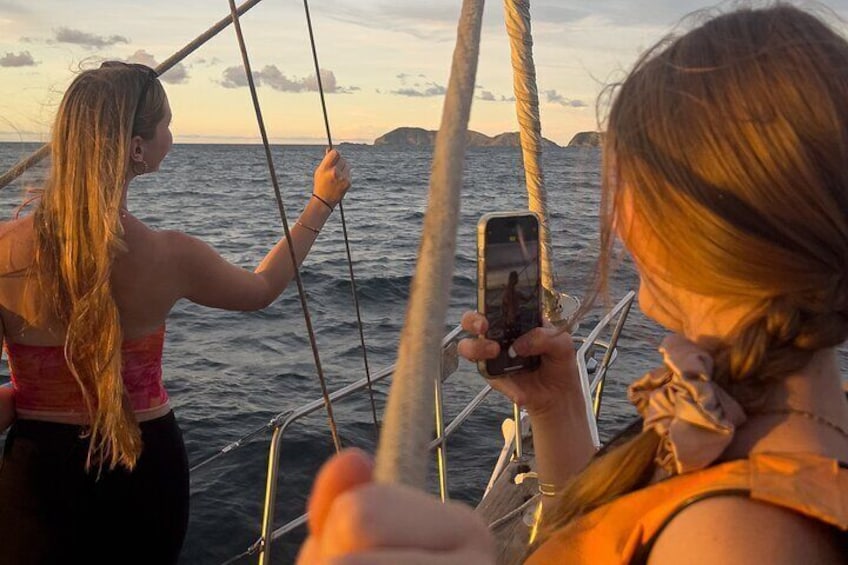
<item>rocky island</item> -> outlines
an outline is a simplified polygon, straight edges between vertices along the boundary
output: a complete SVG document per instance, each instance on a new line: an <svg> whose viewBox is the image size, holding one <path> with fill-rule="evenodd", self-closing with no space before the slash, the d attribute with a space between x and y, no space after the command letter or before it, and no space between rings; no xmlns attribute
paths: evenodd
<svg viewBox="0 0 848 565"><path fill-rule="evenodd" d="M574 135L570 142L568 143L568 147L601 147L602 133L595 131L586 131L584 132L580 132Z"/></svg>
<svg viewBox="0 0 848 565"><path fill-rule="evenodd" d="M373 145L380 147L394 148L423 147L434 147L437 131L414 127L399 127L375 139ZM499 134L492 137L469 129L466 142L469 147L520 147L520 137L519 132L508 132ZM595 131L584 131L574 135L567 147L600 147L602 139L602 133ZM543 148L559 148L562 146L544 137L542 142Z"/></svg>
<svg viewBox="0 0 848 565"><path fill-rule="evenodd" d="M431 147L435 145L436 131L413 127L399 127L375 139L374 146L393 147ZM520 147L519 132L512 132L502 133L492 137L469 129L467 133L467 146L472 147ZM554 142L543 138L543 147L554 148L561 147Z"/></svg>

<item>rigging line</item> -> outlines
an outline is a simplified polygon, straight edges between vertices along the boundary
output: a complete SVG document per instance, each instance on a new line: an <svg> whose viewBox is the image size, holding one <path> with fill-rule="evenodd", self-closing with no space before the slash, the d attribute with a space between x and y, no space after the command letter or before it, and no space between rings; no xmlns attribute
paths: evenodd
<svg viewBox="0 0 848 565"><path fill-rule="evenodd" d="M370 371L358 297L358 292L355 277L343 203L339 201L339 208L351 284L353 301L356 313L361 346L373 419L375 430L375 437L379 438L379 427ZM308 0L304 0L304 6L313 59L322 109L327 138L329 147L333 147L328 115L313 30L308 3Z"/></svg>
<svg viewBox="0 0 848 565"><path fill-rule="evenodd" d="M233 23L242 57L250 92L260 131L279 212L283 226L294 271L309 339L327 413L331 433L336 451L340 451L342 446L335 420L331 403L325 379L303 284L298 266L284 205L273 160L249 60L247 50L234 0L229 0Z"/></svg>
<svg viewBox="0 0 848 565"><path fill-rule="evenodd" d="M160 76L180 62L231 24L232 16L230 15L219 21L160 64L155 69L156 75ZM0 177L0 189L6 187L50 154L50 143L43 145L37 150L14 165ZM242 15L262 1L263 0L248 0L238 7L238 14Z"/></svg>

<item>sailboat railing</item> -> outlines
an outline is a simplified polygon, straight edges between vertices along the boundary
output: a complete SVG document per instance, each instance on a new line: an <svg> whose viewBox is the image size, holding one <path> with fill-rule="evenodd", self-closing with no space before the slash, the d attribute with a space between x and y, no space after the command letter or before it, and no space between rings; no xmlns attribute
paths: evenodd
<svg viewBox="0 0 848 565"><path fill-rule="evenodd" d="M599 415L595 413L592 393L602 387L609 367L615 362L617 342L635 296L632 290L603 317L586 337L574 337L576 342L581 344L577 352L577 364L584 390L590 427L594 431L593 438L597 437L597 419ZM271 420L272 436L269 451L268 466L261 536L240 557L259 554L259 564L270 563L271 543L306 523L307 515L303 514L277 528L273 527L280 462L285 432L296 422L324 408L324 401L322 397L293 410L284 412ZM428 448L436 453L437 461L439 492L443 501L449 499L447 461L447 440L479 408L493 389L485 383L450 422L445 422L442 392L442 384L458 369L457 345L459 340L467 335L459 325L443 337L441 373L435 381L435 436ZM368 388L368 378L362 378L328 395L331 402L339 401ZM393 374L395 366L391 365L371 376L371 384L377 384ZM600 336L611 324L613 328L610 341L601 340ZM593 361L596 350L605 352L601 362ZM512 437L512 448L521 443ZM499 474L497 467L493 474Z"/></svg>
<svg viewBox="0 0 848 565"><path fill-rule="evenodd" d="M296 527L292 522L304 523L305 515L300 517L275 530L273 526L276 502L277 479L279 472L279 464L284 433L292 424L324 407L323 398L311 402L293 411L285 413L285 417L279 424L274 426L270 445L261 537L251 548L260 553L259 564L270 563L270 547L273 540ZM456 344L463 333L461 326L457 326L442 339L442 355L441 374L437 381L443 382L457 369ZM341 400L368 387L368 378L363 378L328 395L330 402ZM452 421L436 439L441 461L446 462L446 445L444 441L457 426ZM371 377L371 385L376 384L394 373L395 365L391 365ZM437 397L440 408L441 413L441 397ZM446 468L443 464L444 476L446 477ZM447 497L446 491L442 491L442 496ZM446 486L446 478L441 483Z"/></svg>
<svg viewBox="0 0 848 565"><path fill-rule="evenodd" d="M592 392L598 386L603 387L606 372L613 359L612 359L622 327L625 323L635 296L635 292L631 290L601 319L586 337L577 352L577 362L592 440L596 448L600 448L601 444L598 430L597 421L599 414L600 402L597 403L598 411L595 410L595 402L592 397ZM605 348L605 355L600 365L593 371L594 375L592 382L589 381L590 373L588 364L594 349L600 345L599 336L614 320L615 322L612 338Z"/></svg>

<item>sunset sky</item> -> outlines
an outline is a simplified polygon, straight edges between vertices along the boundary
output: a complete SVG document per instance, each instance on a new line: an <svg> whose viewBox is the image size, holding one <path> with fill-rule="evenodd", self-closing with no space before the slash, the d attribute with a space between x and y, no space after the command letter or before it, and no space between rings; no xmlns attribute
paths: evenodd
<svg viewBox="0 0 848 565"><path fill-rule="evenodd" d="M37 0L0 0L0 141L46 141L50 123L62 92L76 71L112 59L158 64L230 12L227 0ZM313 0L310 7L325 85L334 140L372 143L374 138L400 125L437 129L453 48L460 0ZM707 4L693 0L532 0L533 30L544 136L564 145L577 131L597 129L595 100L604 85L621 77L642 50L654 43L686 14ZM261 85L259 92L270 136L277 142L322 143L323 129L302 0L265 0L241 18L253 68ZM257 142L259 137L234 33L231 26L163 77L175 117L172 128L177 142ZM516 130L508 40L504 28L502 2L487 2L477 85L470 127L489 135ZM826 3L836 13L825 16L844 31L847 27L836 18L848 15L848 0Z"/></svg>

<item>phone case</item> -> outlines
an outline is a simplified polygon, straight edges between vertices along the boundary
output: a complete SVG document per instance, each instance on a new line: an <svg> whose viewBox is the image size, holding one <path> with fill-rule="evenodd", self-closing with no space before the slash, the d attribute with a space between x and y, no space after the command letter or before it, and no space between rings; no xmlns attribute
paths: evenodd
<svg viewBox="0 0 848 565"><path fill-rule="evenodd" d="M538 227L540 222L537 214L527 210L519 211L495 212L484 214L479 220L477 226L477 265L478 270L477 283L478 311L487 316L486 305L486 280L487 276L486 265L487 228L489 221L495 218L507 218L527 216L535 218ZM508 372L490 374L485 359L477 362L478 370L483 377L490 379L501 378L520 370L532 370L538 367L540 360L538 356L524 358L524 365L519 369L513 369ZM539 314L541 320L541 288L537 294ZM537 251L537 268L539 259Z"/></svg>

